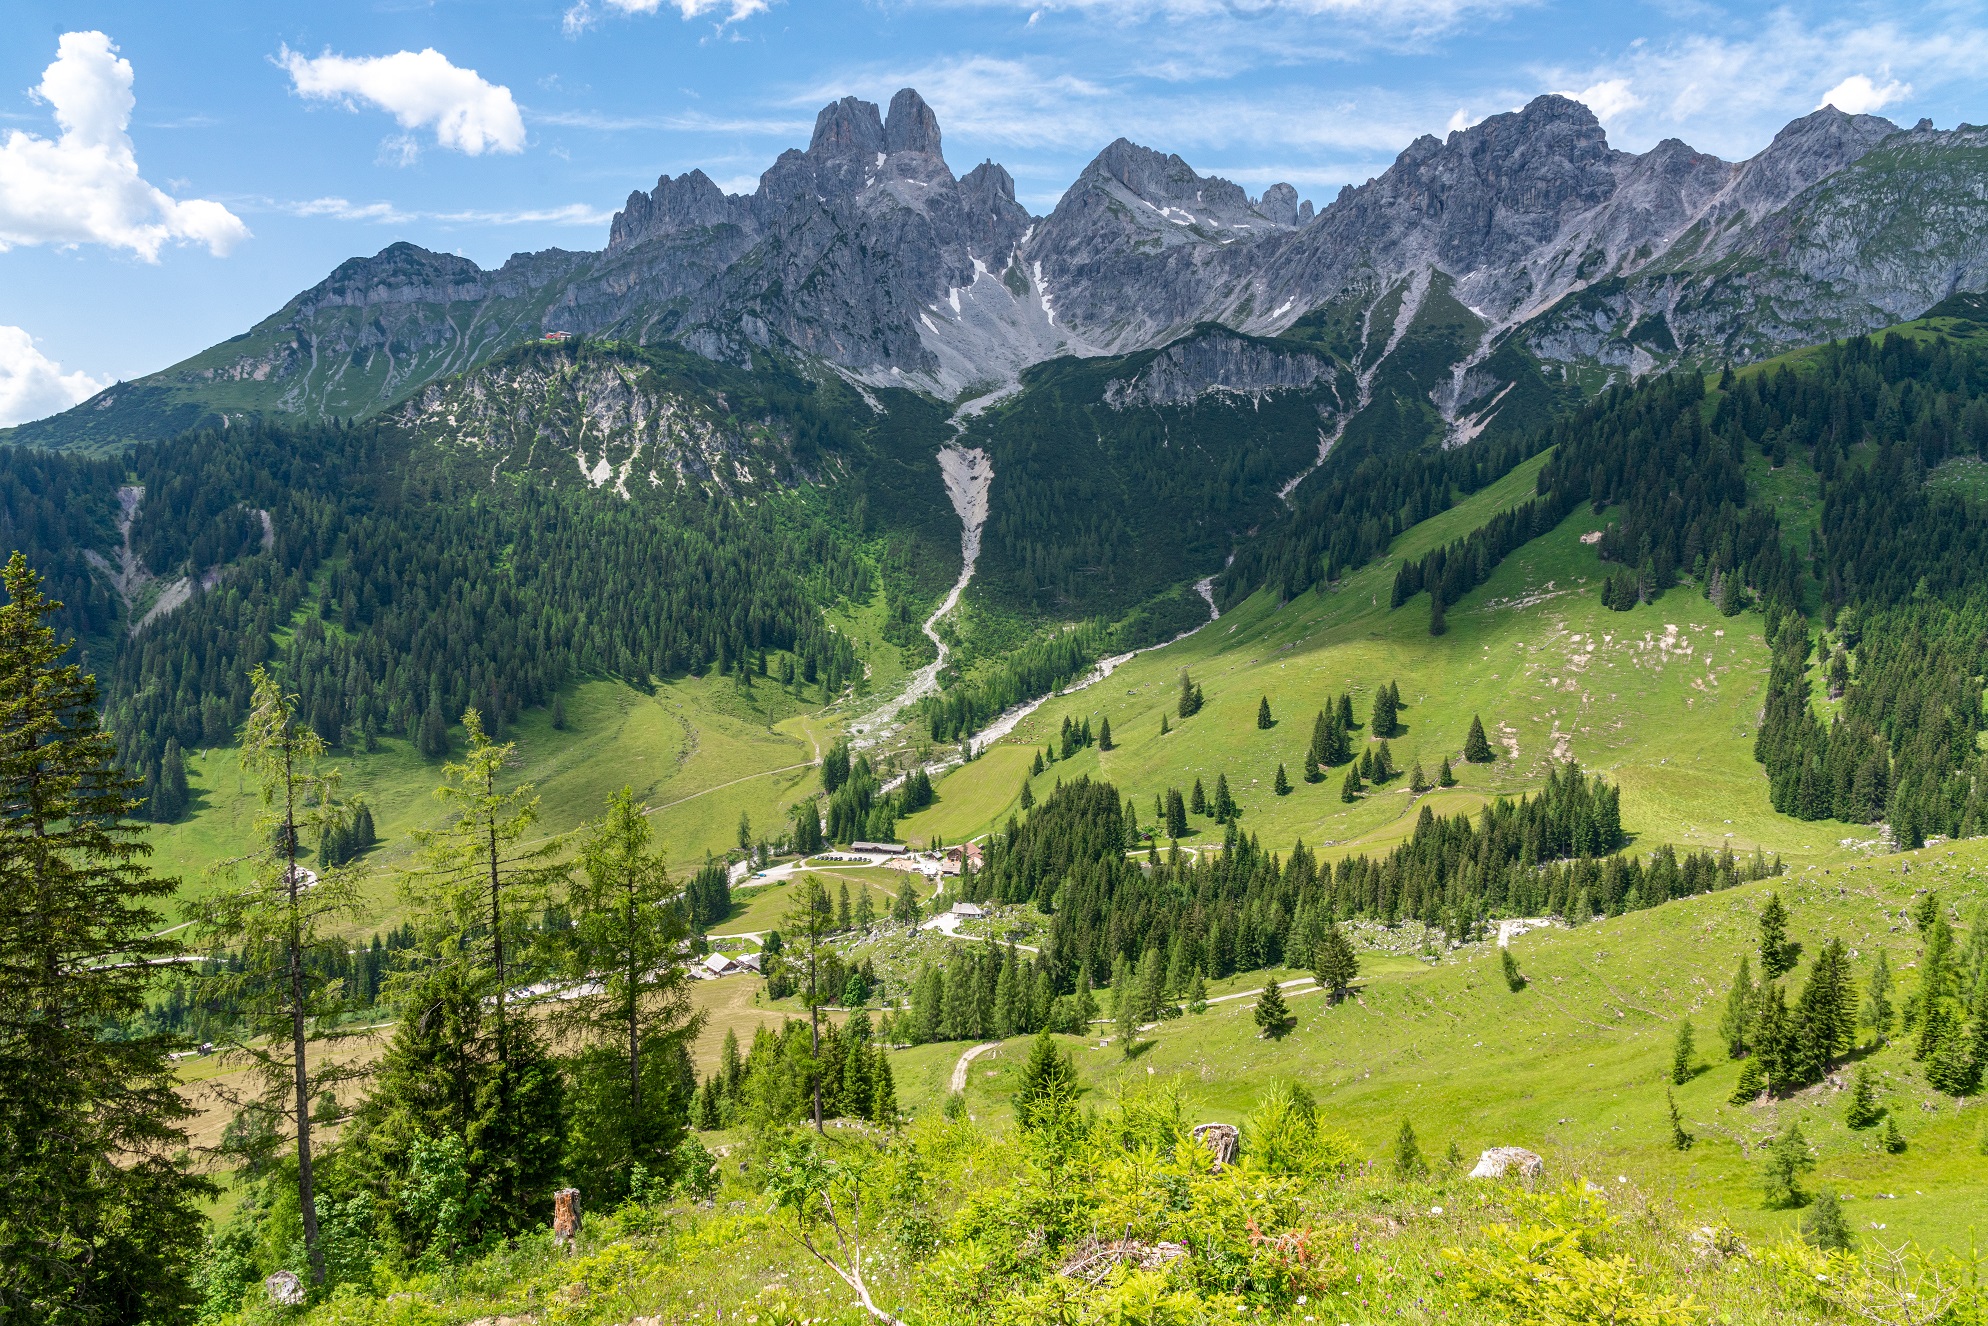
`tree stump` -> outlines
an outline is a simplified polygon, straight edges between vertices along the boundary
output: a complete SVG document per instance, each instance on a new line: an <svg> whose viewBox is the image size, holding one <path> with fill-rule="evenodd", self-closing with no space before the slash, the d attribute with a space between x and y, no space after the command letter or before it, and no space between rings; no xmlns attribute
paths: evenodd
<svg viewBox="0 0 1988 1326"><path fill-rule="evenodd" d="M1213 1157L1213 1169L1218 1171L1235 1162L1239 1149L1239 1131L1235 1126L1221 1123L1205 1123L1193 1127L1192 1134L1196 1141L1207 1148Z"/></svg>
<svg viewBox="0 0 1988 1326"><path fill-rule="evenodd" d="M554 1194L555 1207L552 1226L554 1238L569 1253L574 1251L582 1226L580 1191L575 1188L563 1188Z"/></svg>

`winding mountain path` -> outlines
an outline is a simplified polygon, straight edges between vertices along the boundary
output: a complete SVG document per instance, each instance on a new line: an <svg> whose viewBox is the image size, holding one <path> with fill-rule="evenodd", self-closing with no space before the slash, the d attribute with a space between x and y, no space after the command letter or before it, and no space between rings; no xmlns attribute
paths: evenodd
<svg viewBox="0 0 1988 1326"><path fill-rule="evenodd" d="M1000 1048L1000 1041L991 1041L973 1046L962 1054L952 1070L949 1087L950 1092L956 1094L964 1091L970 1064L983 1053Z"/></svg>

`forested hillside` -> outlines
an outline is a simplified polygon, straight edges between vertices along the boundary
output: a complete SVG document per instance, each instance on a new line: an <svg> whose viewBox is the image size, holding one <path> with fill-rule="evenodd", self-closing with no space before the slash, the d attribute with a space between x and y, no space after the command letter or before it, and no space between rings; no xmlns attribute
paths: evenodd
<svg viewBox="0 0 1988 1326"><path fill-rule="evenodd" d="M560 447L513 446L489 433L434 435L423 418L316 427L233 426L134 448L115 461L7 450L7 513L20 546L47 567L71 628L105 676L105 715L155 817L173 820L186 808L188 753L230 744L248 708L250 670L266 662L301 696L300 717L336 750L369 751L387 734L439 756L464 709L478 707L496 732L583 677L615 677L631 683L715 669L746 685L759 676L827 700L863 674L849 639L828 627L823 608L884 594L894 615L884 634L906 646L919 643L910 602L945 582L957 545L929 451L938 417L910 393L894 393L891 413L874 413L838 383L821 403L813 383L733 371L686 354L570 348L515 351L509 366L536 363L556 387L563 368L597 362L697 420L701 435L740 466L718 474L694 452L651 455L636 483L600 486ZM559 409L560 393L541 384L536 402L474 383L479 399L518 415ZM122 487L129 523L121 553L116 525Z"/></svg>

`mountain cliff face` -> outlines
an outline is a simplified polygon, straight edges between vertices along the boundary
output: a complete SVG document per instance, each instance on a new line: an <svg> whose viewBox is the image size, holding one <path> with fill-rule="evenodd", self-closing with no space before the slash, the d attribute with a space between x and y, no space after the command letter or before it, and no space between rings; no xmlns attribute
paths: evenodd
<svg viewBox="0 0 1988 1326"><path fill-rule="evenodd" d="M15 430L15 440L51 445L100 443L234 414L368 415L547 331L683 347L742 368L767 353L873 386L907 386L950 400L1014 384L1024 367L1060 356L1118 355L1169 344L1212 322L1256 336L1296 336L1359 377L1355 413L1382 391L1410 391L1453 445L1480 434L1516 401L1563 389L1579 392L1676 363L1739 361L1913 316L1952 293L1988 287L1988 130L1912 128L1825 108L1790 124L1754 159L1730 164L1671 139L1640 155L1614 150L1587 107L1554 95L1439 139L1417 138L1387 171L1316 211L1281 183L1256 197L1175 157L1121 139L1104 148L1045 218L1018 204L1008 172L991 161L955 177L932 108L907 88L885 110L851 97L822 108L807 149L782 152L750 195L728 195L697 170L630 194L601 251L518 254L496 271L403 244L346 264L246 334L142 381L121 385L55 419ZM1168 397L1229 389L1214 358L1197 351L1166 383ZM1405 378L1382 366L1412 350Z"/></svg>

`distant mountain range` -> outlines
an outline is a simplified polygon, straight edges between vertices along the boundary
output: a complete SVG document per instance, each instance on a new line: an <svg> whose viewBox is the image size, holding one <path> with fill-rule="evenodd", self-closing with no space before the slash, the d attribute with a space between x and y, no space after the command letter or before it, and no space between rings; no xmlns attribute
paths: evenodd
<svg viewBox="0 0 1988 1326"><path fill-rule="evenodd" d="M1333 380L1329 417L1355 418L1388 380L1450 445L1535 413L1543 392L1575 395L1674 364L1741 362L1915 317L1953 292L1988 289L1988 129L1912 127L1826 108L1791 123L1755 158L1732 164L1669 139L1642 155L1616 151L1587 107L1554 95L1442 138L1417 138L1385 173L1315 211L1284 183L1260 195L1122 138L1102 150L1045 218L1017 202L1008 172L990 160L957 177L944 159L936 116L910 88L887 109L849 97L822 108L808 149L783 152L750 196L727 195L699 170L630 194L601 251L520 253L496 270L403 243L346 263L250 330L150 377L117 385L65 413L0 434L19 444L82 448L168 434L219 417L367 417L548 331L683 347L744 368L767 356L870 386L908 386L950 402L1009 387L1032 365L1063 356L1125 356L1224 329L1297 343L1331 367L1261 354L1181 353L1133 393L1149 403L1183 403L1212 388L1253 394Z"/></svg>

